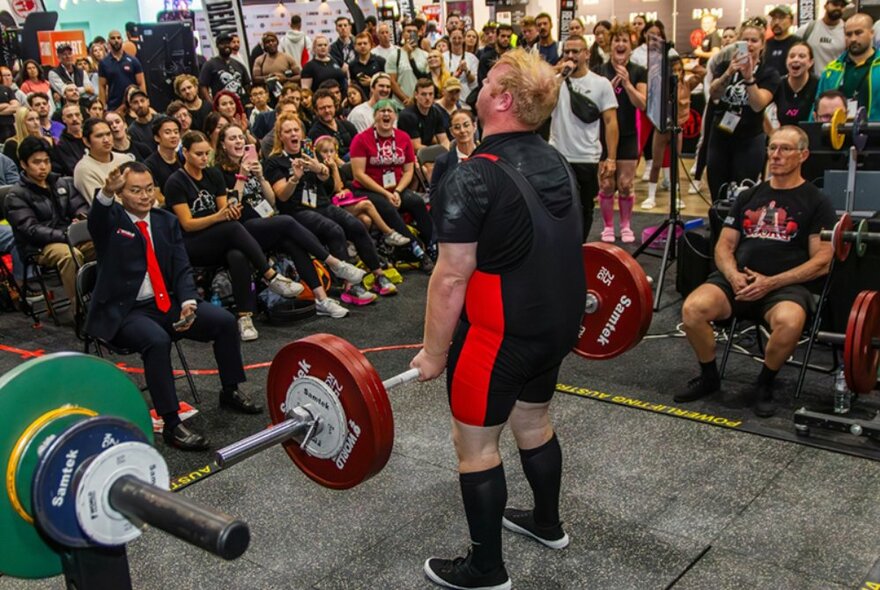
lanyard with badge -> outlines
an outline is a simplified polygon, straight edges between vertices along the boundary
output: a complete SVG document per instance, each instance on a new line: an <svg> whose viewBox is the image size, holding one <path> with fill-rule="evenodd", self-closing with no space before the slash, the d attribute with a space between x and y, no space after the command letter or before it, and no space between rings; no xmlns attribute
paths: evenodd
<svg viewBox="0 0 880 590"><path fill-rule="evenodd" d="M301 195L301 204L306 207L313 209L317 207L317 193L315 187L308 182L304 182ZM303 176L300 180L305 181L306 177L306 173L304 170ZM290 159L294 157L287 154Z"/></svg>
<svg viewBox="0 0 880 590"><path fill-rule="evenodd" d="M388 168L383 172L382 179L382 184L383 188L387 188L390 186L396 186L397 180L395 172L393 168ZM391 162L388 164L392 166L397 153L396 138L392 130L391 143ZM378 157L381 158L381 154L382 148L380 144L380 139L375 127L373 127L374 135Z"/></svg>
<svg viewBox="0 0 880 590"><path fill-rule="evenodd" d="M732 135L742 119L742 111L743 105L730 105L733 110L726 110L717 124L718 129ZM748 89L740 72L735 72L730 83L729 87L737 86L741 81L745 88L746 100L748 100ZM753 73L753 80L757 75L760 64L756 64ZM753 81L752 84L756 83Z"/></svg>
<svg viewBox="0 0 880 590"><path fill-rule="evenodd" d="M258 181L253 177L249 177L245 182L243 200L262 218L267 218L274 215L274 210L270 203L262 196L262 187Z"/></svg>
<svg viewBox="0 0 880 590"><path fill-rule="evenodd" d="M870 63L866 63L864 67L864 72L861 78L854 88L854 93L852 97L847 99L847 119L853 119L856 117L858 109L858 100L860 89L864 84L869 74L872 67ZM842 76L838 89L842 91L846 77L844 71L844 76Z"/></svg>

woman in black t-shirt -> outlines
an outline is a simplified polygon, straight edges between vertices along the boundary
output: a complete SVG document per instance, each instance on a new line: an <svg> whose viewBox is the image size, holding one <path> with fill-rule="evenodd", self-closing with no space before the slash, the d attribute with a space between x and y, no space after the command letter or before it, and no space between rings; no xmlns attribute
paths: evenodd
<svg viewBox="0 0 880 590"><path fill-rule="evenodd" d="M227 190L234 192L242 207L241 222L264 250L277 250L283 252L291 257L301 277L314 293L318 314L338 318L347 315L347 311L329 298L311 261L310 255L326 264L333 273L343 279L357 284L363 279L365 272L331 255L314 234L292 217L285 215L275 215L275 196L271 185L264 176L255 146L246 146L245 132L238 124L230 124L219 132L216 154L216 169L222 174Z"/></svg>
<svg viewBox="0 0 880 590"><path fill-rule="evenodd" d="M715 77L710 87L710 99L717 102L713 123L714 127L709 137L707 156L707 168L710 190L713 201L723 197L721 190L724 185L739 183L747 178L757 181L764 169L766 137L763 130L764 111L771 102L780 84L780 78L775 70L764 67L761 61L764 49L764 27L754 21L747 21L742 26L739 43L748 49L743 53L736 49L730 62L720 62L713 73Z"/></svg>
<svg viewBox="0 0 880 590"><path fill-rule="evenodd" d="M258 271L272 291L284 297L293 298L304 290L302 286L279 274L270 266L259 244L239 221L242 215L242 204L227 203L227 190L221 172L207 166L211 148L205 135L197 131L189 131L182 139L185 162L183 168L173 173L166 183L165 206L177 215L183 231L186 248L193 266L228 266L231 278L234 298L239 317L239 330L244 341L257 339L258 334L251 320L254 303L251 293L252 268Z"/></svg>
<svg viewBox="0 0 880 590"><path fill-rule="evenodd" d="M789 49L786 60L787 75L783 77L773 100L774 108L767 108L768 116L765 120L765 132L771 133L773 129L787 125L797 125L800 121L807 121L813 109L819 79L813 74L814 59L812 50L806 42L797 42Z"/></svg>
<svg viewBox="0 0 880 590"><path fill-rule="evenodd" d="M620 234L623 242L630 243L636 239L630 225L634 199L634 178L639 156L638 133L636 122L640 111L646 109L647 79L646 69L631 62L632 46L632 31L628 24L614 26L611 31L611 52L609 61L596 68L596 73L609 79L619 102L616 112L619 139L615 156L610 158L604 143L604 133L601 134L603 145L602 165L600 165L600 187L598 195L604 226L601 236L602 242L615 242L614 221L614 195L617 191L620 216Z"/></svg>

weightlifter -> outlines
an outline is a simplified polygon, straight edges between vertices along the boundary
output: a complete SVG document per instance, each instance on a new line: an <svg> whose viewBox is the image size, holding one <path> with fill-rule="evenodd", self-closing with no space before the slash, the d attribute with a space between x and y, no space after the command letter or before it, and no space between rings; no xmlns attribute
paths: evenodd
<svg viewBox="0 0 880 590"><path fill-rule="evenodd" d="M175 216L164 210L153 208L156 193L151 173L145 165L133 162L124 164L111 173L93 203L87 223L97 252L98 272L86 325L88 333L115 345L137 351L144 362L145 378L156 412L164 421L163 437L166 443L184 450L205 450L209 443L205 438L182 423L177 413L179 404L175 388L170 357L172 341L183 337L203 342L212 342L221 382L220 404L240 412L252 414L261 412L262 408L238 388L246 379L243 368L236 318L229 312L200 300L197 293L179 225Z"/></svg>
<svg viewBox="0 0 880 590"><path fill-rule="evenodd" d="M423 347L410 364L421 371L423 380L436 378L446 367L447 387L452 416L452 436L459 462L460 486L472 543L466 558L426 560L425 574L436 584L452 588L506 589L512 586L502 558L501 526L532 538L552 549L562 549L570 543L559 516L562 453L548 414L561 362L575 344L585 303L585 281L581 256L582 216L579 194L573 174L565 159L534 132L554 108L560 87L552 68L539 57L517 49L501 56L488 74L478 97L477 109L484 132L483 142L468 160L444 176L431 205L439 243L439 258L429 285ZM522 466L534 494L534 510L505 509L507 498L506 481L498 444L500 433L509 422L519 447ZM555 289L535 288L535 276L566 277Z"/></svg>
<svg viewBox="0 0 880 590"><path fill-rule="evenodd" d="M809 155L807 134L797 126L782 126L771 135L767 151L771 179L739 195L727 218L715 248L714 259L718 270L709 275L707 282L693 291L685 301L682 313L684 330L700 364L701 374L689 382L685 391L674 396L675 402L690 402L712 394L721 388L715 356L715 339L711 321L728 319L732 315L764 320L770 327L771 334L765 350L765 359L753 391L746 401L754 405L753 412L761 418L774 415L773 384L777 373L796 347L808 316L816 308L808 284L829 272L833 245L820 241L820 230L832 228L836 221L834 208L828 198L811 183L803 179L800 168Z"/></svg>

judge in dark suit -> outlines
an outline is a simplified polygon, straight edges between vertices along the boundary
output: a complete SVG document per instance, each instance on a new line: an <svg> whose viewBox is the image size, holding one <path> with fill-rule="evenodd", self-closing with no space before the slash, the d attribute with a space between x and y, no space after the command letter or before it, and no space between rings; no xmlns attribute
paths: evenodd
<svg viewBox="0 0 880 590"><path fill-rule="evenodd" d="M202 450L208 447L208 440L182 424L177 413L179 403L175 389L170 358L172 342L182 337L203 342L212 341L221 382L220 404L245 413L259 413L263 409L237 387L245 381L236 320L232 314L199 299L177 219L172 213L153 208L155 191L150 170L141 163L128 162L112 172L93 203L87 223L97 252L98 274L92 296L86 328L89 334L125 348L138 351L143 358L146 380L156 411L164 420L163 439L170 445L186 450Z"/></svg>

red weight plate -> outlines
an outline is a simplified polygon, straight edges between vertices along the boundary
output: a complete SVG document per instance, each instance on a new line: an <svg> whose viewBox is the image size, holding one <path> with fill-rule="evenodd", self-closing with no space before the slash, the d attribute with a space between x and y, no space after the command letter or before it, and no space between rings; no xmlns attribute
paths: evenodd
<svg viewBox="0 0 880 590"><path fill-rule="evenodd" d="M843 236L844 232L852 230L853 226L852 218L848 213L844 213L834 227L832 234L832 246L835 257L841 262L845 261L849 254L852 246L852 242L844 242Z"/></svg>
<svg viewBox="0 0 880 590"><path fill-rule="evenodd" d="M614 245L598 242L583 245L583 258L587 284L587 292L597 299L597 307L593 312L584 314L579 339L573 351L586 358L601 360L613 358L632 348L643 338L649 327L653 316L652 290L646 274L636 260L624 250Z"/></svg>
<svg viewBox="0 0 880 590"><path fill-rule="evenodd" d="M876 291L861 291L857 297L856 301L858 308L854 305L848 320L844 358L850 362L849 366L845 367L845 374L849 388L856 393L863 394L867 393L874 389L877 379L877 372L880 365L880 350L872 346L872 338L880 336L880 294Z"/></svg>
<svg viewBox="0 0 880 590"><path fill-rule="evenodd" d="M362 367L353 364L332 345L335 337L327 335L312 335L287 345L278 352L270 367L267 386L268 401L272 420L276 424L286 419L283 409L289 387L295 378L307 375L326 383L335 380L338 385L339 397L346 415L348 434L343 451L333 459L321 459L311 456L299 449L298 443L291 441L282 445L293 461L307 476L323 486L335 489L347 489L355 486L372 476L378 460L377 453L381 449L383 440L387 440L386 425L372 399L369 376Z"/></svg>

